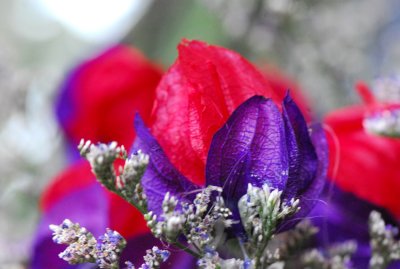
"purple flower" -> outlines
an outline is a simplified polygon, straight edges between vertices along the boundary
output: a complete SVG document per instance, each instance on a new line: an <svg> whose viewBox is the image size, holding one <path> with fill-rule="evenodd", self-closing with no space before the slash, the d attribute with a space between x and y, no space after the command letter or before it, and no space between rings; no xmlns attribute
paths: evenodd
<svg viewBox="0 0 400 269"><path fill-rule="evenodd" d="M228 206L232 211L235 219L240 220L237 204L240 198L246 193L248 184L259 187L266 184L271 188L281 190L284 198L288 201L293 198L300 199L300 211L280 226L285 229L293 226L301 218L307 215L314 205L322 189L326 175L327 161L327 154L325 137L321 128L317 125L309 132L305 121L299 109L288 94L282 104L282 112L271 99L260 96L255 96L247 100L235 110L224 125L214 134L208 154L206 165L206 186L212 185L224 188L222 194ZM189 193L201 187L191 182L176 169L168 159L163 150L138 116L135 121L137 136L133 150L141 150L150 156L150 162L142 181L148 200L148 208L157 215L161 215L161 206L164 195L168 192L179 199L189 201L193 198Z"/></svg>
<svg viewBox="0 0 400 269"><path fill-rule="evenodd" d="M355 196L351 193L343 191L334 185L328 185L323 192L323 202L318 203L309 215L314 226L318 227L319 231L316 236L316 246L325 249L334 244L343 242L354 239L357 243L357 249L351 259L354 268L368 268L369 260L371 256L370 243L370 237L368 231L368 222L369 214L374 210L379 211L383 216L385 222L397 226L396 222L390 214L385 210ZM400 262L395 262L388 268L399 268Z"/></svg>

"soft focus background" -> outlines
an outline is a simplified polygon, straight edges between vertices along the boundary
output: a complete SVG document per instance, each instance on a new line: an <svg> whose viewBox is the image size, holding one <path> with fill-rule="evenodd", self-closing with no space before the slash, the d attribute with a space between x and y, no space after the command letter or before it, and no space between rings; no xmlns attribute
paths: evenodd
<svg viewBox="0 0 400 269"><path fill-rule="evenodd" d="M236 50L259 65L271 64L281 69L301 85L318 117L334 108L359 101L352 89L354 82L359 79L370 80L377 76L397 73L400 66L400 2L396 0L245 0L117 0L1 0L0 5L0 219L0 268L23 268L28 257L32 236L38 217L37 203L39 195L54 175L64 166L63 141L54 118L53 104L61 80L68 70L81 61L118 42L122 42L136 46L153 60L166 67L172 63L176 56L175 46L182 38L199 39Z"/></svg>

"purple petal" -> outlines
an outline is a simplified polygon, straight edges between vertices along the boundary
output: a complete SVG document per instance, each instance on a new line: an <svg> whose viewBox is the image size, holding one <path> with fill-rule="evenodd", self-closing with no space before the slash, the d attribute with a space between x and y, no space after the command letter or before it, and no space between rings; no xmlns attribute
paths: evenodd
<svg viewBox="0 0 400 269"><path fill-rule="evenodd" d="M170 162L159 144L149 131L138 114L135 119L135 125L137 136L132 151L143 150L141 151L149 155L150 159L149 164L142 179L142 184L147 196L148 210L153 211L156 215L160 215L162 211L162 202L166 193L168 192L172 195L181 200L184 199L189 202L193 200L191 195L188 193L199 188L183 176Z"/></svg>
<svg viewBox="0 0 400 269"><path fill-rule="evenodd" d="M357 250L351 259L355 268L368 268L370 256L370 252L368 226L368 221L369 215L372 210L380 211L386 223L397 224L390 215L382 209L356 197L353 194L345 192L333 185L325 187L323 196L324 202L319 202L309 215L313 225L319 228L319 232L316 237L316 241L317 247L326 248L333 244L343 242L349 240L355 240L357 243Z"/></svg>
<svg viewBox="0 0 400 269"><path fill-rule="evenodd" d="M283 102L283 114L285 125L286 137L289 159L289 175L284 194L285 198L290 199L295 197L300 193L307 189L307 188L315 177L318 166L318 159L313 145L311 141L306 121L298 107L291 97L287 94Z"/></svg>
<svg viewBox="0 0 400 269"><path fill-rule="evenodd" d="M313 144L317 154L318 158L318 167L316 175L312 182L304 192L296 197L300 200L300 210L294 215L288 219L283 222L280 227L279 231L283 231L291 228L308 215L318 201L326 181L327 177L328 161L328 147L326 137L323 129L321 125L316 124L311 127L311 140Z"/></svg>
<svg viewBox="0 0 400 269"><path fill-rule="evenodd" d="M76 112L75 108L77 107L77 99L74 93L76 87L77 75L81 72L81 68L77 68L71 71L70 71L62 85L56 104L55 109L56 115L61 127L65 128L65 125L70 121L76 116Z"/></svg>
<svg viewBox="0 0 400 269"><path fill-rule="evenodd" d="M283 190L285 187L288 175L288 164L284 125L281 113L271 99L267 99L261 96L254 96L246 101L236 109L230 117L225 125L215 134L211 143L206 166L206 181L207 185L221 186L224 190L223 194L226 199L228 206L235 211L239 198L245 194L249 183L259 187L266 183L271 187Z"/></svg>
<svg viewBox="0 0 400 269"><path fill-rule="evenodd" d="M54 269L85 268L94 268L87 265L72 266L57 256L66 248L66 245L58 245L52 241L52 232L49 228L49 224L60 224L65 218L69 218L71 221L79 223L93 233L96 237L103 233L108 225L108 211L107 198L104 189L96 182L86 187L78 190L67 195L61 199L43 215L37 231L32 254L31 269L37 269L50 268Z"/></svg>

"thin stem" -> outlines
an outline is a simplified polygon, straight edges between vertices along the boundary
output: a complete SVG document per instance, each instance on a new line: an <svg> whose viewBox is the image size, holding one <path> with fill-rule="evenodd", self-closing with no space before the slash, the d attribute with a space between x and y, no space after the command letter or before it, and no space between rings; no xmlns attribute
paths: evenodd
<svg viewBox="0 0 400 269"><path fill-rule="evenodd" d="M203 257L202 255L192 250L188 247L181 243L177 241L171 241L167 240L167 242L180 249L188 253L198 259L199 259Z"/></svg>

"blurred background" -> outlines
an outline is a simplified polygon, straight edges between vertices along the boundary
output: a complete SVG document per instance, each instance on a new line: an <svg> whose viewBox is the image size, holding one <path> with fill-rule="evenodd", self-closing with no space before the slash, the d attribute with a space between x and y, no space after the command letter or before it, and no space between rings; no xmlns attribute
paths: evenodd
<svg viewBox="0 0 400 269"><path fill-rule="evenodd" d="M369 81L377 76L395 74L400 66L400 2L396 0L245 0L117 0L1 0L0 5L0 219L0 268L23 268L28 256L33 233L39 217L37 206L38 197L51 179L65 164L61 134L55 121L53 104L60 83L68 70L81 61L94 55L113 44L121 42L138 47L150 58L166 68L173 62L177 55L175 47L182 38L199 39L235 50L259 65L269 64L277 67L297 81L309 98L311 105L319 118L332 109L359 101L352 89L354 82L359 79Z"/></svg>

